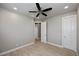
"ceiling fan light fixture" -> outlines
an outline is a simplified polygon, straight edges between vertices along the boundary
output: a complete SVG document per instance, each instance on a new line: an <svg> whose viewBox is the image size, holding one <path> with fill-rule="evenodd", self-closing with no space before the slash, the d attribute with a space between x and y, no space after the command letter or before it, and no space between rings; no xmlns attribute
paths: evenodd
<svg viewBox="0 0 79 59"><path fill-rule="evenodd" d="M52 10L52 8L47 8L43 10L41 8L39 3L36 3L36 8L37 6L38 11L28 11L31 13L37 13L36 17L37 17L38 20L40 18L38 16L41 14L45 16L47 16L47 14L43 12L46 12Z"/></svg>
<svg viewBox="0 0 79 59"><path fill-rule="evenodd" d="M39 17L36 18L39 19Z"/></svg>

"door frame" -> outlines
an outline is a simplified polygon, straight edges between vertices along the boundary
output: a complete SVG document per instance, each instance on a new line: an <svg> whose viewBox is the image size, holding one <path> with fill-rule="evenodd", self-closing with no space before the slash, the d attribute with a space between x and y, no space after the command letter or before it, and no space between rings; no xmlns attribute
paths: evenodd
<svg viewBox="0 0 79 59"><path fill-rule="evenodd" d="M32 22L34 23L33 27L34 29L33 31L35 31L35 22L36 23L42 23L40 24L44 23L41 21L36 21ZM46 41L41 39L41 42L46 43L47 43L47 37L46 38ZM44 22L46 22L46 28L47 26L47 22L45 20ZM46 29L46 36L47 36L47 28ZM34 35L34 40L35 38L35 32L34 33L33 37ZM42 26L42 25L41 24L41 26ZM42 33L41 32L41 34L42 34ZM42 36L41 35L41 37L42 37Z"/></svg>
<svg viewBox="0 0 79 59"><path fill-rule="evenodd" d="M43 22L41 22L41 42L46 43L47 43L47 22L45 21ZM43 35L44 37L42 37ZM44 40L42 39L44 38ZM43 31L43 29L44 29L44 30Z"/></svg>

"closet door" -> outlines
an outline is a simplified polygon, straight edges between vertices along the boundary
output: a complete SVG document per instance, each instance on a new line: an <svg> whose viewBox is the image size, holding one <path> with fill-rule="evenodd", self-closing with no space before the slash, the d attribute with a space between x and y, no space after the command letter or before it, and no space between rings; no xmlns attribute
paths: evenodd
<svg viewBox="0 0 79 59"><path fill-rule="evenodd" d="M76 34L76 15L68 15L70 16L66 16L62 17L62 44L64 48L66 48L76 51L76 43L77 45L76 40L77 40L76 37L77 39Z"/></svg>

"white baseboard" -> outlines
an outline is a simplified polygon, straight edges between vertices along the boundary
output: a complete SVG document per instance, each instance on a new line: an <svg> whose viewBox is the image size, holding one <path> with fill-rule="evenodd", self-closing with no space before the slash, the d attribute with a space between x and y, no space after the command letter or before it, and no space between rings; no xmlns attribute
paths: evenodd
<svg viewBox="0 0 79 59"><path fill-rule="evenodd" d="M34 42L28 44L15 48L11 49L7 51L0 53L0 57L1 56L3 55L14 51L24 47L29 46L35 43L32 43Z"/></svg>
<svg viewBox="0 0 79 59"><path fill-rule="evenodd" d="M59 47L63 48L63 46L62 45L54 44L56 43L47 42L48 44Z"/></svg>
<svg viewBox="0 0 79 59"><path fill-rule="evenodd" d="M55 46L62 48L65 48L61 45L55 44L50 42L46 42L49 44ZM76 52L76 56L79 56L78 52L76 51L72 50L75 52Z"/></svg>

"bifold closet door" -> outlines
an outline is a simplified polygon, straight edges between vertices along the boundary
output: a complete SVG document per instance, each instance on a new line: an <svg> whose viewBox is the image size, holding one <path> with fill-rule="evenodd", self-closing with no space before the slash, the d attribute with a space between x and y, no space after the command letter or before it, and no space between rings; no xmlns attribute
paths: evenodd
<svg viewBox="0 0 79 59"><path fill-rule="evenodd" d="M68 15L70 16L66 16L62 17L62 44L64 48L66 48L76 51L76 43L77 45L76 40L77 40L76 33L76 15Z"/></svg>

